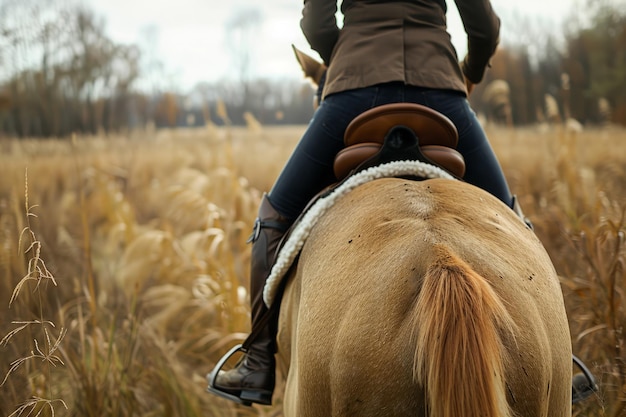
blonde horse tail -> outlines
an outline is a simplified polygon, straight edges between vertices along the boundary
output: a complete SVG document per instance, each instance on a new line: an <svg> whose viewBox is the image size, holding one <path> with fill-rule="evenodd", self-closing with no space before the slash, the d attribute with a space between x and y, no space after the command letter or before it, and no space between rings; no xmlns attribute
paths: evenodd
<svg viewBox="0 0 626 417"><path fill-rule="evenodd" d="M505 307L489 284L467 264L442 246L436 246L436 260L427 270L412 316L413 335L416 346L414 365L414 378L425 389L431 417L511 417L513 414L507 402L504 369L504 350L501 336L503 332L513 332L514 325Z"/></svg>

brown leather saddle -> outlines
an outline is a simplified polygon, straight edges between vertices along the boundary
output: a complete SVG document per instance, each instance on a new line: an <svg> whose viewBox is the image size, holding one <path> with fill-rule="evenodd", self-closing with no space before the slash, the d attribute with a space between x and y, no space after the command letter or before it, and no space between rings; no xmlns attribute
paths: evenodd
<svg viewBox="0 0 626 417"><path fill-rule="evenodd" d="M393 132L398 135L398 128L404 130L403 135L415 135L418 148L413 150L413 157L406 151L397 158L418 159L439 167L458 178L462 178L465 171L465 164L462 155L455 149L458 143L458 134L455 126L446 116L432 109L422 105L410 103L393 103L372 108L358 116L349 124L344 135L344 142L346 147L337 154L334 163L334 171L337 178L340 182L353 172L363 169L364 165L371 166L381 162L381 153L386 146L386 142L392 140L389 135ZM390 156L382 159L393 159L396 157Z"/></svg>

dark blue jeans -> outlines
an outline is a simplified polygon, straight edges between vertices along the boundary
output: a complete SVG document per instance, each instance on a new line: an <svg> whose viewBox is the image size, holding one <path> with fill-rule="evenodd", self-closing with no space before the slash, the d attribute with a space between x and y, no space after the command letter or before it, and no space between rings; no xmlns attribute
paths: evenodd
<svg viewBox="0 0 626 417"><path fill-rule="evenodd" d="M459 135L459 143L457 149L465 158L466 168L464 180L489 192L501 200L510 207L512 203L512 196L501 168L484 132L469 104L464 94L455 91L439 90L410 86L394 82L332 94L326 97L315 112L304 134L271 190L268 197L276 210L286 218L295 219L302 211L310 199L327 186L336 181L333 171L334 156L344 147L343 138L347 126L356 116L374 107L386 104L400 102L410 102L427 106L447 116L457 128Z"/></svg>

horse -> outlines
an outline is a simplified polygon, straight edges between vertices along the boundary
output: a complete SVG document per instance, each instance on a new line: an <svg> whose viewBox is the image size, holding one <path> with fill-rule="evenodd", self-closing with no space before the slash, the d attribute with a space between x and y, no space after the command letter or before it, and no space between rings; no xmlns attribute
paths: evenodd
<svg viewBox="0 0 626 417"><path fill-rule="evenodd" d="M290 268L280 302L277 361L284 380L283 411L285 417L410 416L451 417L571 417L572 355L570 333L559 280L550 259L537 237L512 210L487 192L460 180L439 178L417 181L401 178L380 178L357 186L341 197L319 218L304 243L296 263Z"/></svg>

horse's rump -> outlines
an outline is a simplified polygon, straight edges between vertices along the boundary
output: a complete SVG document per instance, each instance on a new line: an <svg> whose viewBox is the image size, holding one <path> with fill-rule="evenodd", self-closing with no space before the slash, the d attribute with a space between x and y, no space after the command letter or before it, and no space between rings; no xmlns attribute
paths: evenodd
<svg viewBox="0 0 626 417"><path fill-rule="evenodd" d="M335 206L320 219L303 248L292 281L288 284L281 307L279 339L279 362L289 369L285 388L284 415L304 417L329 416L426 416L429 395L433 400L451 398L462 408L440 416L505 415L505 399L517 416L570 416L571 351L568 326L558 280L547 254L535 236L511 210L489 194L464 182L440 179L419 182L397 179L383 179L362 185L340 199ZM497 404L490 408L477 405L478 400ZM475 390L486 386L484 396ZM430 415L435 415L432 400ZM467 373L458 372L463 366Z"/></svg>

